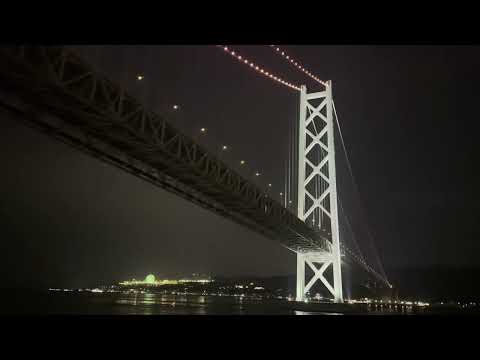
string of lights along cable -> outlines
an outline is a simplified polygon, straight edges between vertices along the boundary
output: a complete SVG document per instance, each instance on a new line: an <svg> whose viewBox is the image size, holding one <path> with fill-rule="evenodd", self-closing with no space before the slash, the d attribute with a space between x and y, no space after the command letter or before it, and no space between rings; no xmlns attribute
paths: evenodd
<svg viewBox="0 0 480 360"><path fill-rule="evenodd" d="M257 65L256 63L246 58L230 47L223 45L216 45L226 53L233 57L240 62L249 67L258 73L294 90L300 91L300 87L289 82ZM283 49L276 45L269 45L274 51L295 68L323 86L327 86L327 82L323 81L317 76L307 69L297 60L292 57ZM353 257L369 271L375 275L388 283L388 281L384 275L380 274L367 264L364 258L360 257L347 247L343 245L344 250L353 255ZM285 186L285 191L284 206L288 208L287 200L290 196L286 194L290 192L290 181L286 180L289 184ZM351 167L347 154L347 160L350 172L351 172ZM346 154L346 151L342 137L342 143ZM282 191L279 197L283 197L284 193ZM272 184L268 184L268 188L272 186ZM259 176L258 172L254 175ZM289 204L292 201L288 201Z"/></svg>
<svg viewBox="0 0 480 360"><path fill-rule="evenodd" d="M234 49L231 46L221 45L216 46L243 64L249 67L258 73L294 90L300 91L300 86L299 86L287 81L280 77L268 71L249 59L241 55L239 51ZM273 45L269 45L278 53L299 70L325 87L327 83L321 80L316 76L314 75L303 66L299 62L292 58L277 46ZM280 196L285 204L287 209L292 202L290 199L291 194L290 187L290 180L288 180L288 187L285 188L285 194L280 192ZM254 176L258 177L260 175L257 171ZM272 188L272 184L268 184L268 188ZM287 177L290 179L291 174L289 170L289 174Z"/></svg>
<svg viewBox="0 0 480 360"><path fill-rule="evenodd" d="M304 73L308 76L324 86L328 85L327 84L326 82L321 80L321 79L314 75L303 66L298 61L294 59L278 46L276 45L270 45L271 48L279 54L292 65L299 70Z"/></svg>
<svg viewBox="0 0 480 360"><path fill-rule="evenodd" d="M295 85L292 83L285 80L280 77L275 75L253 62L242 56L236 51L227 46L221 45L216 45L220 48L225 52L232 56L242 63L247 65L255 71L283 85L295 90L300 91L300 86Z"/></svg>

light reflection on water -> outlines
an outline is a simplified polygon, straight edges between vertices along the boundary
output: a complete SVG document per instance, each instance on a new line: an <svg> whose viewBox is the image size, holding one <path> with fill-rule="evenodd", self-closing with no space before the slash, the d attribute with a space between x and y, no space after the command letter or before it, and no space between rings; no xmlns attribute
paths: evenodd
<svg viewBox="0 0 480 360"><path fill-rule="evenodd" d="M276 301L258 300L241 297L220 297L200 295L192 295L178 294L174 295L143 293L130 293L126 294L117 294L114 303L122 308L118 311L123 314L144 314L148 315L165 314L210 314L214 315L235 314L274 314L307 315L344 315L344 313L319 311L318 312L293 310L285 307L284 303ZM376 315L392 312L403 313L392 307L369 307L369 314Z"/></svg>
<svg viewBox="0 0 480 360"><path fill-rule="evenodd" d="M263 300L257 300L241 297L219 297L199 295L195 295L135 294L119 294L114 304L125 306L121 313L136 314L210 314L214 315L233 314L258 314L314 315L345 315L338 312L329 312L321 311L317 312L301 311L297 311L286 307L284 302Z"/></svg>
<svg viewBox="0 0 480 360"><path fill-rule="evenodd" d="M314 312L298 311L294 311L294 314L297 315L345 315L341 313L337 313L331 312L332 313L322 312Z"/></svg>
<svg viewBox="0 0 480 360"><path fill-rule="evenodd" d="M122 307L119 312L130 314L246 314L251 313L260 314L265 313L292 314L292 310L286 310L282 308L278 308L278 302L276 302L277 308L271 308L272 304L264 301L249 299L238 297L216 297L200 295L185 295L181 294L177 295L155 294L147 293L143 294L139 293L128 293L126 294L117 294L114 300L114 304Z"/></svg>
<svg viewBox="0 0 480 360"><path fill-rule="evenodd" d="M120 305L123 307L119 312L123 314L137 315L142 314L146 315L169 314L206 314L206 301L204 296L169 295L145 293L146 294L119 294L117 298L113 301L115 305Z"/></svg>
<svg viewBox="0 0 480 360"><path fill-rule="evenodd" d="M101 293L79 292L50 292L30 294L26 296L18 297L7 306L3 306L4 312L11 313L62 314L95 315L143 315L184 314L199 315L203 314L214 315L239 315L243 314L262 315L344 315L338 312L332 313L325 309L317 309L320 311L300 311L293 308L291 303L274 299L266 300L254 299L246 297L197 295L176 294L178 295L143 293ZM399 314L412 314L411 309L392 306L389 310L388 306L377 306L372 304L369 308L369 314L378 315L395 312Z"/></svg>

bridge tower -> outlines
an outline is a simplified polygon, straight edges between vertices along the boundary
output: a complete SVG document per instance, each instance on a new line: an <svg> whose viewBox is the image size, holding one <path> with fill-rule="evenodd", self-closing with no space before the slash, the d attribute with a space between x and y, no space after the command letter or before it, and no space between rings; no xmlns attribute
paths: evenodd
<svg viewBox="0 0 480 360"><path fill-rule="evenodd" d="M335 302L343 302L341 270L341 257L340 252L335 163L333 110L332 97L332 81L327 81L324 91L308 93L305 85L301 87L300 98L300 107L298 153L298 217L306 223L326 232L331 235L331 245L329 251L317 252L297 252L297 272L296 301L304 301L307 293L319 279L332 295ZM313 270L314 274L305 285L305 263ZM333 287L324 275L326 270L331 266L333 267Z"/></svg>

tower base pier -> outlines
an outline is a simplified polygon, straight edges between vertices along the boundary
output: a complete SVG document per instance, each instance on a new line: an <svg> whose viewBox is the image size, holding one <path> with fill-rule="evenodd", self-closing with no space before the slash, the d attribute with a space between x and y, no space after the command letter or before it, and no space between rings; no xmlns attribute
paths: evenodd
<svg viewBox="0 0 480 360"><path fill-rule="evenodd" d="M296 301L301 302L305 301L306 296L314 284L319 281L325 286L333 297L336 303L343 303L342 285L341 282L335 280L339 277L338 273L340 266L335 263L333 253L323 252L315 252L313 253L297 253ZM330 266L333 266L333 273L334 283L333 285L325 278L324 273ZM306 283L306 266L310 267L314 274Z"/></svg>

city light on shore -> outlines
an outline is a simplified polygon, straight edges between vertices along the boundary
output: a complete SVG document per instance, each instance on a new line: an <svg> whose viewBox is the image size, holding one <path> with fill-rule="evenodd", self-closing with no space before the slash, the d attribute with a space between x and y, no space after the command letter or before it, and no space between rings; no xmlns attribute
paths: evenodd
<svg viewBox="0 0 480 360"><path fill-rule="evenodd" d="M144 280L136 280L134 279L126 281L120 282L119 285L126 286L134 286L141 285L154 286L171 285L175 285L189 283L210 283L215 281L209 278L193 278L171 279L158 279L152 274L148 274Z"/></svg>

